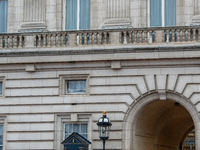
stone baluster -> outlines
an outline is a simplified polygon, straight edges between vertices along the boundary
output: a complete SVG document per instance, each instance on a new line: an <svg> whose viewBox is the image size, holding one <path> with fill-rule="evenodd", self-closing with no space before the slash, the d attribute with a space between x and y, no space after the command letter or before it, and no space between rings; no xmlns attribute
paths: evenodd
<svg viewBox="0 0 200 150"><path fill-rule="evenodd" d="M13 36L9 36L10 42L9 43L9 47L12 48L13 48Z"/></svg>
<svg viewBox="0 0 200 150"><path fill-rule="evenodd" d="M89 45L92 45L92 33L89 33Z"/></svg>
<svg viewBox="0 0 200 150"><path fill-rule="evenodd" d="M195 42L196 40L196 29L192 29L193 33L193 37L192 41Z"/></svg>
<svg viewBox="0 0 200 150"><path fill-rule="evenodd" d="M180 42L182 42L184 38L182 37L184 36L183 31L184 30L180 29Z"/></svg>
<svg viewBox="0 0 200 150"><path fill-rule="evenodd" d="M35 35L34 38L34 46L37 47L37 35ZM15 40L16 40L16 39L15 38Z"/></svg>
<svg viewBox="0 0 200 150"><path fill-rule="evenodd" d="M123 31L124 37L124 39L123 44L127 44L127 31Z"/></svg>
<svg viewBox="0 0 200 150"><path fill-rule="evenodd" d="M200 29L197 29L197 42L199 42L200 40Z"/></svg>
<svg viewBox="0 0 200 150"><path fill-rule="evenodd" d="M151 30L147 31L148 40L147 38L147 40L149 44L152 43L152 30Z"/></svg>
<svg viewBox="0 0 200 150"><path fill-rule="evenodd" d="M185 38L186 34L186 30L183 29L182 32L182 41L185 42L186 36Z"/></svg>
<svg viewBox="0 0 200 150"><path fill-rule="evenodd" d="M58 42L57 46L60 47L61 45L61 34L57 34L58 38Z"/></svg>
<svg viewBox="0 0 200 150"><path fill-rule="evenodd" d="M166 41L168 44L169 40L169 38L170 34L169 36L170 32L169 30L166 30Z"/></svg>
<svg viewBox="0 0 200 150"><path fill-rule="evenodd" d="M5 40L5 48L8 48L8 36L4 36Z"/></svg>
<svg viewBox="0 0 200 150"><path fill-rule="evenodd" d="M180 35L180 30L179 29L175 30L177 31L177 42L180 42L180 38L181 40Z"/></svg>
<svg viewBox="0 0 200 150"><path fill-rule="evenodd" d="M128 43L132 43L132 31L128 31L129 35L129 38Z"/></svg>
<svg viewBox="0 0 200 150"><path fill-rule="evenodd" d="M100 37L99 33L97 33L96 38L96 42L97 46L99 43L99 35Z"/></svg>
<svg viewBox="0 0 200 150"><path fill-rule="evenodd" d="M136 31L136 44L139 43L140 38L139 33L139 31Z"/></svg>
<svg viewBox="0 0 200 150"><path fill-rule="evenodd" d="M38 35L38 46L36 47L41 47L41 35Z"/></svg>
<svg viewBox="0 0 200 150"><path fill-rule="evenodd" d="M99 35L98 44L102 44L102 33L100 31Z"/></svg>
<svg viewBox="0 0 200 150"><path fill-rule="evenodd" d="M3 38L4 37L0 36L0 49L4 48L3 47Z"/></svg>
<svg viewBox="0 0 200 150"><path fill-rule="evenodd" d="M66 36L63 32L62 34L62 47L65 47L66 45ZM77 41L76 39L76 44L78 44ZM76 38L78 36L77 34Z"/></svg>
<svg viewBox="0 0 200 150"><path fill-rule="evenodd" d="M131 38L133 38L132 42L134 43L132 44L136 43L136 31L133 31L132 33L133 37Z"/></svg>
<svg viewBox="0 0 200 150"><path fill-rule="evenodd" d="M177 30L173 29L171 31L172 35L172 39L171 42L175 42L175 31Z"/></svg>
<svg viewBox="0 0 200 150"><path fill-rule="evenodd" d="M8 42L7 47L8 48L10 48L10 36L7 37L7 44Z"/></svg>
<svg viewBox="0 0 200 150"><path fill-rule="evenodd" d="M47 35L48 39L46 40L48 40L47 47L50 48L51 46L51 34L49 34Z"/></svg>
<svg viewBox="0 0 200 150"><path fill-rule="evenodd" d="M93 33L94 37L94 40L93 45L96 44L97 44L97 33Z"/></svg>
<svg viewBox="0 0 200 150"><path fill-rule="evenodd" d="M133 43L137 44L137 31L134 31L134 38Z"/></svg>
<svg viewBox="0 0 200 150"><path fill-rule="evenodd" d="M14 42L13 48L17 48L17 36L14 36L14 41L13 44ZM34 37L34 39L35 39L35 38Z"/></svg>
<svg viewBox="0 0 200 150"><path fill-rule="evenodd" d="M187 35L186 42L190 42L191 40L191 29L187 29Z"/></svg>
<svg viewBox="0 0 200 150"><path fill-rule="evenodd" d="M154 33L154 41L151 41L153 42L156 43L157 41L156 40L157 38L156 38L156 31L154 30L154 31L152 31L152 35ZM153 35L152 36L153 36Z"/></svg>
<svg viewBox="0 0 200 150"><path fill-rule="evenodd" d="M139 31L139 42L142 43L143 37L143 31Z"/></svg>
<svg viewBox="0 0 200 150"><path fill-rule="evenodd" d="M19 48L22 48L22 36L19 36Z"/></svg>
<svg viewBox="0 0 200 150"><path fill-rule="evenodd" d="M104 34L103 43L104 45L107 44L107 32L102 33Z"/></svg>
<svg viewBox="0 0 200 150"><path fill-rule="evenodd" d="M148 31L144 31L144 43L148 43L147 37Z"/></svg>
<svg viewBox="0 0 200 150"><path fill-rule="evenodd" d="M52 47L55 47L56 45L56 34L54 34L52 35L53 41Z"/></svg>
<svg viewBox="0 0 200 150"><path fill-rule="evenodd" d="M84 45L87 45L87 33L84 33Z"/></svg>
<svg viewBox="0 0 200 150"><path fill-rule="evenodd" d="M41 35L43 36L43 42L42 47L46 47L46 35L45 34Z"/></svg>

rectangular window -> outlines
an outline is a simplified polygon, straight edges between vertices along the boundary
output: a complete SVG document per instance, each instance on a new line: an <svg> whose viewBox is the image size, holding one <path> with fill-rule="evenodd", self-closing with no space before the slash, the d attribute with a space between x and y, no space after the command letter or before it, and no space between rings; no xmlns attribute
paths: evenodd
<svg viewBox="0 0 200 150"><path fill-rule="evenodd" d="M158 26L175 26L176 24L176 0L150 0L150 25L151 27Z"/></svg>
<svg viewBox="0 0 200 150"><path fill-rule="evenodd" d="M175 26L176 24L176 0L165 0L165 26Z"/></svg>
<svg viewBox="0 0 200 150"><path fill-rule="evenodd" d="M77 30L81 29L82 30L86 29L90 29L90 0L66 0L66 30Z"/></svg>
<svg viewBox="0 0 200 150"><path fill-rule="evenodd" d="M2 93L3 89L3 82L0 81L0 96L2 96L2 95L3 91Z"/></svg>
<svg viewBox="0 0 200 150"><path fill-rule="evenodd" d="M0 27L0 33L6 33L7 31L7 21L8 7L8 1L6 0L0 0L0 22L1 20Z"/></svg>
<svg viewBox="0 0 200 150"><path fill-rule="evenodd" d="M150 26L162 26L162 14L161 16L162 12L162 7L161 0L150 0Z"/></svg>
<svg viewBox="0 0 200 150"><path fill-rule="evenodd" d="M86 93L86 80L68 80L67 83L67 88L65 89L67 89L66 93Z"/></svg>
<svg viewBox="0 0 200 150"><path fill-rule="evenodd" d="M0 125L0 150L3 150L3 125Z"/></svg>
<svg viewBox="0 0 200 150"><path fill-rule="evenodd" d="M80 134L82 136L87 139L88 137L88 125L85 123L81 124L65 124L65 139L69 136L74 132L76 132Z"/></svg>

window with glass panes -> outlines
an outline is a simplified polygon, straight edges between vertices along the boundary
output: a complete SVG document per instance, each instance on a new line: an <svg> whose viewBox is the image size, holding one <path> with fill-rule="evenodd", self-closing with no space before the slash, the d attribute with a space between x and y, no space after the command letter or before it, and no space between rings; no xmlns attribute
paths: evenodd
<svg viewBox="0 0 200 150"><path fill-rule="evenodd" d="M156 26L175 26L176 24L176 0L150 0L150 25L151 27Z"/></svg>
<svg viewBox="0 0 200 150"><path fill-rule="evenodd" d="M4 33L7 32L7 21L8 7L8 0L0 0L0 22L1 20L0 27L0 33Z"/></svg>
<svg viewBox="0 0 200 150"><path fill-rule="evenodd" d="M2 95L3 87L3 82L0 82L0 97Z"/></svg>
<svg viewBox="0 0 200 150"><path fill-rule="evenodd" d="M0 125L0 150L3 150L3 125Z"/></svg>
<svg viewBox="0 0 200 150"><path fill-rule="evenodd" d="M90 0L66 0L66 30L77 30L82 29L80 30L86 29L90 29Z"/></svg>
<svg viewBox="0 0 200 150"><path fill-rule="evenodd" d="M67 83L66 93L86 93L86 80L68 80Z"/></svg>
<svg viewBox="0 0 200 150"><path fill-rule="evenodd" d="M76 132L80 134L82 136L87 139L88 137L88 125L86 123L83 123L79 124L65 124L65 139L69 136L74 132Z"/></svg>

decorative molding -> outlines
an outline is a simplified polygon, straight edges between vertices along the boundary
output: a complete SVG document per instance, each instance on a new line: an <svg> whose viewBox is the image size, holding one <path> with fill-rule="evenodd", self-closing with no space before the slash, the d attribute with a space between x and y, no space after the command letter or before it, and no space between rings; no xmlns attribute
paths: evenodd
<svg viewBox="0 0 200 150"><path fill-rule="evenodd" d="M24 0L23 17L23 23L21 25L21 29L19 29L19 32L38 32L47 31L47 27L45 22L46 20L46 0Z"/></svg>
<svg viewBox="0 0 200 150"><path fill-rule="evenodd" d="M104 22L103 28L107 29L111 28L127 28L127 27L131 28L131 22L129 18L130 18L130 8L129 4L130 4L129 0L123 1L125 0L107 0L107 18Z"/></svg>

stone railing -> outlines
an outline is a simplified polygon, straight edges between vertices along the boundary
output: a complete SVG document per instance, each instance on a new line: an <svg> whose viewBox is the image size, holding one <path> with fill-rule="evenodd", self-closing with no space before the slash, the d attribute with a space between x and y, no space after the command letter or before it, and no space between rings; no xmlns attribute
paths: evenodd
<svg viewBox="0 0 200 150"><path fill-rule="evenodd" d="M109 33L105 31L106 32L98 31L94 31L90 30L92 31L85 31L69 32L65 32L39 33L35 35L34 40L34 46L37 47L59 47L71 45L96 45L105 44L109 44Z"/></svg>
<svg viewBox="0 0 200 150"><path fill-rule="evenodd" d="M0 34L0 49L5 48L21 48L25 46L25 35L20 34L16 33L18 34L3 34L5 35Z"/></svg>
<svg viewBox="0 0 200 150"><path fill-rule="evenodd" d="M105 45L117 45L128 44L137 45L170 43L191 42L200 42L200 27L196 26L177 26L175 27L168 27L146 28L140 28L118 29L94 30L67 31L48 32L30 33L26 33L0 34L0 49L4 49L27 48L37 48L64 47L68 46L71 47L82 46Z"/></svg>

